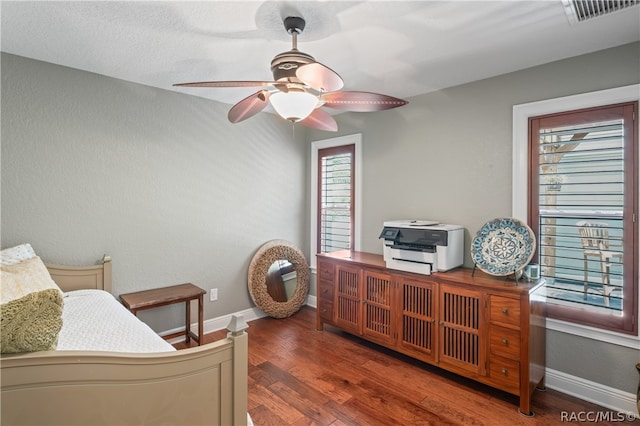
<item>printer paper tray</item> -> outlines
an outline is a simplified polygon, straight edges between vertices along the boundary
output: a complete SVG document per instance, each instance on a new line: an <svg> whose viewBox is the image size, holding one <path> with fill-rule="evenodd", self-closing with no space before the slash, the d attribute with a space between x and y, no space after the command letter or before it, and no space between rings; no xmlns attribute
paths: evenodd
<svg viewBox="0 0 640 426"><path fill-rule="evenodd" d="M387 246L392 249L399 250L413 251L418 252L432 253L436 253L436 248L432 246L426 246L428 247L421 246L399 245L390 245L392 246Z"/></svg>
<svg viewBox="0 0 640 426"><path fill-rule="evenodd" d="M385 262L387 267L387 268L416 273L430 275L432 270L432 265L428 263L425 263L417 261L400 259L396 258L393 258Z"/></svg>
<svg viewBox="0 0 640 426"><path fill-rule="evenodd" d="M415 262L433 264L437 263L437 254L435 253L424 251L412 251L396 249L385 245L384 250L384 257L385 261L391 259L396 259L404 261L411 261Z"/></svg>

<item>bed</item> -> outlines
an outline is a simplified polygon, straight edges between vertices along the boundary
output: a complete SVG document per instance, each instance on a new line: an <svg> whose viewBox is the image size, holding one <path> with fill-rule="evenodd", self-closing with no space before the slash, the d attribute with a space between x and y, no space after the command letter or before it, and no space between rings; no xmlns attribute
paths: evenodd
<svg viewBox="0 0 640 426"><path fill-rule="evenodd" d="M0 361L1 373L1 424L6 425L123 425L127 424L206 425L244 425L248 423L247 404L248 341L245 324L241 317L232 317L227 338L198 347L176 350L128 311L111 294L111 259L106 255L98 265L75 267L46 264L46 270L57 286L63 301L62 324L57 335L55 350L15 353L3 353ZM109 331L117 316L135 320L126 333ZM72 318L96 315L101 326L87 325ZM114 302L120 313L102 312L104 306ZM3 264L2 286L9 280L10 274ZM118 337L130 333L133 346ZM140 344L151 335L150 344ZM9 348L3 338L3 352ZM89 299L94 303L93 307L86 307ZM3 327L7 316L3 310ZM8 293L3 286L3 297Z"/></svg>

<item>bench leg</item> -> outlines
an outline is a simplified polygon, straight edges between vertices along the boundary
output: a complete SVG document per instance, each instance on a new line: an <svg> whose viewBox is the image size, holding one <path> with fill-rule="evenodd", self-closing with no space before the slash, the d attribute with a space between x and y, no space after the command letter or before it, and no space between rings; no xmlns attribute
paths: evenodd
<svg viewBox="0 0 640 426"><path fill-rule="evenodd" d="M190 340L190 326L191 308L191 300L187 300L186 303L186 317L185 328L186 326L185 333L185 342L188 344Z"/></svg>

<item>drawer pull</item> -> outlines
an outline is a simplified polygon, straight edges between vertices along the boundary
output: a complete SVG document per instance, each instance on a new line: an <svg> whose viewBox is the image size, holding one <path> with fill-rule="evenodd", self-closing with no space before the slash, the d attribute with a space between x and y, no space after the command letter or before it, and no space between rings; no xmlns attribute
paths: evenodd
<svg viewBox="0 0 640 426"><path fill-rule="evenodd" d="M507 314L508 314L509 311L508 308L504 307L501 309L502 313Z"/></svg>
<svg viewBox="0 0 640 426"><path fill-rule="evenodd" d="M502 338L501 340L504 345L507 346L508 346L509 341L508 340L507 338Z"/></svg>
<svg viewBox="0 0 640 426"><path fill-rule="evenodd" d="M503 375L507 376L508 374L508 370L506 368L502 368L501 371Z"/></svg>

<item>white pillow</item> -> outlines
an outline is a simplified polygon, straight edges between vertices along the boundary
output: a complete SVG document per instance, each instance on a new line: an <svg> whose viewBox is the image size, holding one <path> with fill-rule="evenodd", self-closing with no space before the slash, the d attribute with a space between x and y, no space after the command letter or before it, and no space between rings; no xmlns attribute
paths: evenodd
<svg viewBox="0 0 640 426"><path fill-rule="evenodd" d="M25 260L31 259L36 256L35 252L29 243L25 243L11 248L7 248L0 251L0 266L7 266L17 264Z"/></svg>

